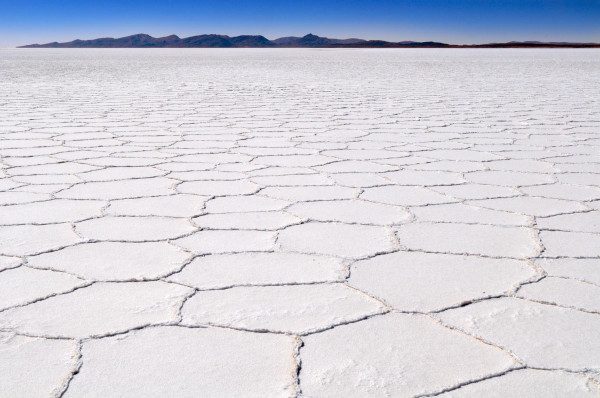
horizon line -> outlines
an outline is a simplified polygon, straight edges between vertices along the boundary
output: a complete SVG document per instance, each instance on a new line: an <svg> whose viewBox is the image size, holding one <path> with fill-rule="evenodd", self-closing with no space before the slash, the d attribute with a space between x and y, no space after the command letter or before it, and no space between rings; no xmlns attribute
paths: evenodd
<svg viewBox="0 0 600 398"><path fill-rule="evenodd" d="M257 45L244 45L240 46L232 45L201 45L180 47L176 46L160 46L148 44L130 44L126 46L114 47L107 45L97 46L87 46L87 48L224 48L257 48L264 47L287 48L309 47L316 48L371 48L370 43L376 48L386 48L402 46L412 47L416 45L423 47L430 45L439 48L475 48L489 46L509 47L513 45L521 47L553 47L575 46L588 47L600 47L600 42L586 42L526 40L495 41L478 44L464 44L447 43L435 40L419 41L408 40L394 41L375 39L361 39L356 36L344 39L332 38L316 35L309 33L303 36L280 36L272 40L261 34L246 34L231 36L226 34L206 33L183 37L173 33L168 35L155 37L145 33L136 33L119 37L107 36L90 39L76 39L62 42L54 41L43 43L35 43L20 45L6 48L57 48L51 46L65 46L60 48L81 48L79 47L68 47L69 44L90 42L102 40L112 40L116 41L131 38L138 38L142 37L147 40L164 40L162 44L166 44L165 39L170 39L176 41L174 44L194 38L224 38L228 39L251 38L268 40L269 44ZM316 41L321 39L321 42L310 45L310 40ZM281 44L283 39L289 39L288 44ZM303 39L306 46L299 45ZM295 41L295 45L289 44Z"/></svg>

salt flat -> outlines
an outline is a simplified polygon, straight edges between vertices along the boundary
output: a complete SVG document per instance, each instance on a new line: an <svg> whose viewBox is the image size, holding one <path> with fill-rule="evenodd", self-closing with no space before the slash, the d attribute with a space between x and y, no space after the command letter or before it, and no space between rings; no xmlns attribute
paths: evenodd
<svg viewBox="0 0 600 398"><path fill-rule="evenodd" d="M92 50L0 50L0 397L504 397L600 397L600 50L244 50Z"/></svg>

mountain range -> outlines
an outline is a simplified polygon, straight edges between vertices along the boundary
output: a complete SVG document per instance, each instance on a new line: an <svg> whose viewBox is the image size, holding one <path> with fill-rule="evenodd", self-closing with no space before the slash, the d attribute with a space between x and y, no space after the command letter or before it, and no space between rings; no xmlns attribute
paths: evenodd
<svg viewBox="0 0 600 398"><path fill-rule="evenodd" d="M432 41L420 42L409 41L393 42L378 40L366 40L354 38L346 39L335 39L309 34L302 37L291 36L270 40L261 35L243 35L231 37L226 35L209 34L199 35L183 38L173 35L156 38L146 34L137 34L120 38L101 38L89 40L76 40L61 43L55 42L44 44L33 44L21 46L18 48L278 48L409 48L535 48L539 47L562 48L585 48L600 47L600 43L543 42L531 41L480 44L476 45L455 45Z"/></svg>

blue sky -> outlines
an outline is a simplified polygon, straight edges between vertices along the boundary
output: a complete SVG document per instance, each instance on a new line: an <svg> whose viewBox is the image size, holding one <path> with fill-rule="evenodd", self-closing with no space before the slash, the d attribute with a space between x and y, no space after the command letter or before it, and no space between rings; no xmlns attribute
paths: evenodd
<svg viewBox="0 0 600 398"><path fill-rule="evenodd" d="M72 1L68 0L0 0L0 48L26 44L103 37L117 37L138 33L147 33L157 37L175 33L182 37L204 33L237 34L262 34L271 39L288 35L300 36L308 33L337 38L354 37L395 41L408 40L424 41L433 40L456 44L519 40L564 41L600 41L600 0L429 0L369 0L365 1L345 0L268 0L252 1L214 0L145 0Z"/></svg>

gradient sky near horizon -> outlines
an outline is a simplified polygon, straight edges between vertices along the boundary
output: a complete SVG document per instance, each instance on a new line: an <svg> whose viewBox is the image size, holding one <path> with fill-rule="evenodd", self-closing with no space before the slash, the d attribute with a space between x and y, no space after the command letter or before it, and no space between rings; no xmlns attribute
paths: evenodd
<svg viewBox="0 0 600 398"><path fill-rule="evenodd" d="M183 37L208 33L233 35L246 34L261 34L270 39L286 36L302 36L308 33L337 38L354 37L395 41L410 40L421 41L432 40L455 44L470 44L519 40L600 42L600 0L362 0L269 0L247 1L221 0L107 0L101 1L41 0L0 1L0 47L12 47L25 44L105 37L119 37L137 33L146 33L157 37L173 34Z"/></svg>

